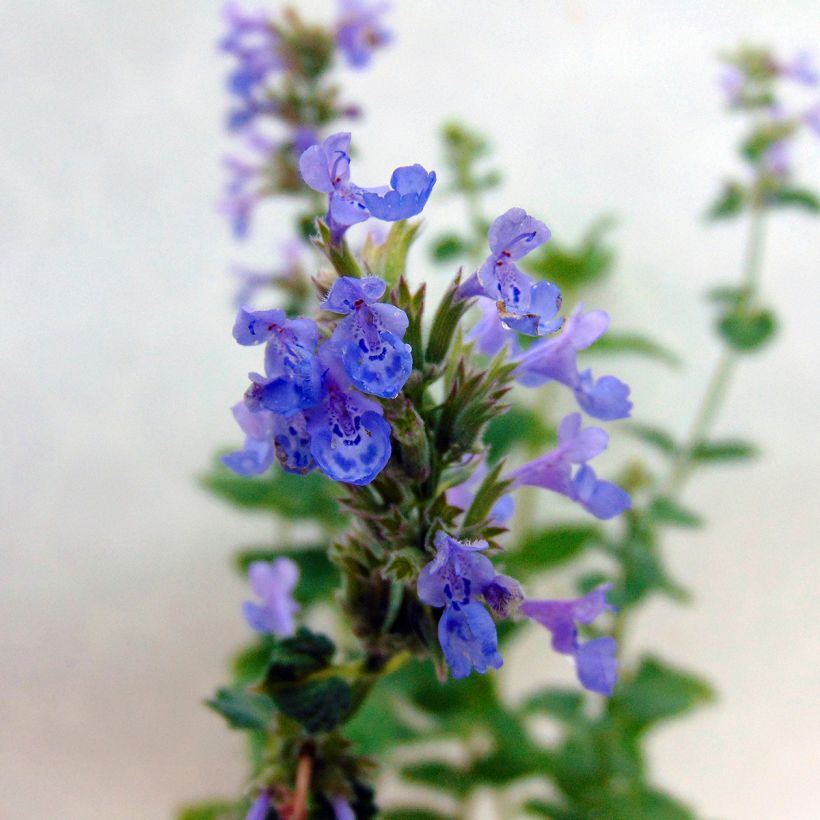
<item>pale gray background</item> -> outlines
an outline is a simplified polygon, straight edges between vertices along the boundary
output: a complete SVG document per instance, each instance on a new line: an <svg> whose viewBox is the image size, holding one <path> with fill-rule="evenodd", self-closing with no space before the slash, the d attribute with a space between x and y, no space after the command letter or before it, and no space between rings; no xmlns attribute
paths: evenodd
<svg viewBox="0 0 820 820"><path fill-rule="evenodd" d="M221 678L223 659L245 632L237 611L244 589L226 568L230 549L243 540L263 540L269 524L231 511L198 490L192 479L217 445L239 440L226 409L241 391L249 359L231 343L228 262L240 257L212 207L221 181L218 160L227 143L220 128L225 64L216 55L217 3L174 0L6 0L0 11L0 238L3 256L0 320L2 391L0 665L0 818L163 818L179 800L241 787L240 741L198 703ZM491 134L508 183L492 207L524 206L545 219L558 237L573 237L592 216L611 209L621 214L619 276L600 298L620 329L648 328L688 357L685 378L633 360L617 368L633 385L637 417L683 428L715 352L700 296L708 284L736 276L742 234L738 227L705 228L699 218L721 175L733 168L733 125L724 118L715 84L714 52L746 35L789 50L820 45L817 1L650 2L397 2L395 48L378 56L372 73L349 76L348 97L363 101L369 117L356 131L358 180L377 184L399 163L438 164L437 125L446 116L461 114ZM741 374L719 428L761 441L766 456L749 469L724 469L704 476L686 496L710 520L709 530L669 537L667 553L676 574L698 594L691 610L658 601L646 609L629 651L648 646L709 676L722 693L719 704L659 734L652 745L658 779L711 818L817 818L818 577L817 336L819 225L805 216L784 214L771 225L764 291L784 319L780 339ZM510 690L532 686L532 678L570 680L570 672L535 633L527 647L542 661ZM797 152L804 174L820 184L820 142L806 138ZM257 224L257 258L285 231L269 211ZM436 226L458 218L434 198L425 216ZM306 14L321 17L329 2L300 3ZM570 579L560 579L549 590L565 594Z"/></svg>

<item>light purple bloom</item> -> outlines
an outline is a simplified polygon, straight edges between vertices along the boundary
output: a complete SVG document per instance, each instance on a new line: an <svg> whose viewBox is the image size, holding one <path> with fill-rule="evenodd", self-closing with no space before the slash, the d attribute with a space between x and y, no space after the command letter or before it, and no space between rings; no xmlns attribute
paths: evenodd
<svg viewBox="0 0 820 820"><path fill-rule="evenodd" d="M560 382L572 389L581 408L593 417L602 420L611 420L628 417L633 404L629 401L629 387L612 376L605 376L595 381L589 370L578 373L576 352L585 349L601 337L608 327L609 317L604 311L592 311L583 315L580 303L568 320L560 336L536 343L517 358L516 380L527 386L537 386L552 380Z"/></svg>
<svg viewBox="0 0 820 820"><path fill-rule="evenodd" d="M247 476L260 474L266 472L272 464L274 455L273 434L275 423L274 415L266 411L251 412L244 402L240 402L231 409L235 419L246 436L244 449L224 456L221 461L233 471L240 475Z"/></svg>
<svg viewBox="0 0 820 820"><path fill-rule="evenodd" d="M536 283L513 263L547 241L551 234L546 225L528 214L521 208L512 208L497 218L490 227L488 238L491 253L481 268L460 287L460 297L485 296L495 301L502 324L505 328L530 335L538 336L557 331L564 321L556 316L561 306L561 293L557 286L543 281Z"/></svg>
<svg viewBox="0 0 820 820"><path fill-rule="evenodd" d="M816 85L820 79L820 75L814 61L812 54L806 51L802 51L795 56L790 62L784 65L781 69L782 74L804 85Z"/></svg>
<svg viewBox="0 0 820 820"><path fill-rule="evenodd" d="M476 342L476 351L485 356L494 356L503 348L507 346L513 355L517 355L522 351L515 332L504 327L495 304L488 299L479 299L477 305L482 313L482 317L466 336L467 340Z"/></svg>
<svg viewBox="0 0 820 820"><path fill-rule="evenodd" d="M438 625L438 636L445 658L454 678L458 679L467 677L474 667L478 673L484 673L488 667L499 669L503 664L503 660L498 651L498 642L496 628L491 616L479 603L469 602L465 604L453 603L445 608Z"/></svg>
<svg viewBox="0 0 820 820"><path fill-rule="evenodd" d="M363 0L339 0L339 19L337 24L336 41L350 66L357 68L365 67L370 61L374 50L392 41L393 34L381 25L380 16L388 10L390 4L378 3L371 5Z"/></svg>
<svg viewBox="0 0 820 820"><path fill-rule="evenodd" d="M358 389L370 394L385 398L394 398L403 387L412 371L412 348L402 340L408 326L408 319L403 310L391 304L377 302L386 288L385 282L377 277L356 278L340 277L334 283L323 305L324 309L345 315L336 328L330 342L339 349L346 373Z"/></svg>
<svg viewBox="0 0 820 820"><path fill-rule="evenodd" d="M304 412L299 412L289 416L275 415L273 422L273 445L276 458L283 470L291 473L303 475L313 470L316 464L311 452L311 441Z"/></svg>
<svg viewBox="0 0 820 820"><path fill-rule="evenodd" d="M356 820L354 812L349 802L342 795L336 795L329 799L335 815L335 820Z"/></svg>
<svg viewBox="0 0 820 820"><path fill-rule="evenodd" d="M559 653L570 655L575 658L578 677L583 686L591 691L606 695L611 695L617 678L616 641L610 637L597 638L582 644L579 640L578 625L592 624L606 609L615 610L607 601L606 596L612 585L606 584L577 599L569 600L528 600L520 605L521 613L543 625L552 633L552 648Z"/></svg>
<svg viewBox="0 0 820 820"><path fill-rule="evenodd" d="M245 816L245 820L266 820L271 806L271 793L267 790L263 790L258 796Z"/></svg>
<svg viewBox="0 0 820 820"><path fill-rule="evenodd" d="M768 172L777 177L783 178L789 175L791 168L791 151L789 143L785 140L778 140L770 145L766 150L765 155L765 161Z"/></svg>
<svg viewBox="0 0 820 820"><path fill-rule="evenodd" d="M234 337L241 345L254 345L266 343L265 358L265 376L254 373L249 375L253 383L246 394L246 402L252 411L261 408L286 415L314 406L319 401L321 386L321 369L316 355L319 333L316 323L308 318L288 319L284 311L278 309L254 311L242 307L239 312L233 330Z"/></svg>
<svg viewBox="0 0 820 820"><path fill-rule="evenodd" d="M383 192L376 190L364 190L362 195L364 203L372 216L383 221L401 221L421 213L428 200L436 180L435 171L428 172L420 165L414 165L397 168L392 174L390 182L390 190Z"/></svg>
<svg viewBox="0 0 820 820"><path fill-rule="evenodd" d="M736 104L742 96L746 80L746 75L741 69L733 65L727 65L722 70L719 76L719 84L726 96L727 100L730 104Z"/></svg>
<svg viewBox="0 0 820 820"><path fill-rule="evenodd" d="M255 182L259 178L260 172L259 168L235 157L226 157L224 163L230 174L223 197L218 205L219 211L229 220L234 235L238 238L243 238L247 235L253 210L261 199L260 193L252 189Z"/></svg>
<svg viewBox="0 0 820 820"><path fill-rule="evenodd" d="M322 399L320 404L306 411L311 453L321 470L331 478L340 482L362 485L372 482L389 460L391 452L391 427L384 419L382 406L356 392L339 362L334 359L334 351L326 344L319 355L326 369L322 378Z"/></svg>
<svg viewBox="0 0 820 820"><path fill-rule="evenodd" d="M270 633L280 637L291 636L295 630L294 616L300 608L293 598L293 592L299 579L299 568L290 558L280 557L271 562L257 561L250 564L248 571L249 582L254 593L261 600L261 604L246 601L243 606L243 613L249 626L256 631L263 633Z"/></svg>
<svg viewBox="0 0 820 820"><path fill-rule="evenodd" d="M820 102L808 110L803 116L804 122L820 137Z"/></svg>
<svg viewBox="0 0 820 820"><path fill-rule="evenodd" d="M479 552L487 548L488 544L483 540L464 543L457 540L440 530L435 537L436 557L421 570L418 581L418 595L422 601L433 606L443 606L454 601L465 603L473 596L481 596L483 589L495 579L495 571L491 561Z"/></svg>
<svg viewBox="0 0 820 820"><path fill-rule="evenodd" d="M613 517L628 509L631 503L628 493L616 485L596 478L594 471L586 466L586 462L604 451L608 444L608 434L600 428L592 427L581 430L581 414L573 413L564 418L559 426L557 446L552 450L512 472L506 477L513 480L515 486L536 486L562 494L577 502L595 517L606 520ZM583 465L576 475L572 476L573 464Z"/></svg>

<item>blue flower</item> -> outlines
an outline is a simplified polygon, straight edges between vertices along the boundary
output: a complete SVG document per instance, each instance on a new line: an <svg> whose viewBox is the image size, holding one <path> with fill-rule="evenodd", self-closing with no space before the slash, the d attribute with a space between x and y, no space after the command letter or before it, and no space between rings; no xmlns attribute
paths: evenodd
<svg viewBox="0 0 820 820"><path fill-rule="evenodd" d="M245 817L245 820L266 820L272 805L271 793L267 790L263 790L254 801Z"/></svg>
<svg viewBox="0 0 820 820"><path fill-rule="evenodd" d="M421 213L428 200L437 178L434 171L428 172L420 165L414 165L397 168L391 176L390 189L385 192L365 189L362 194L364 203L372 216L383 221L401 221Z"/></svg>
<svg viewBox="0 0 820 820"><path fill-rule="evenodd" d="M576 663L576 671L581 684L589 690L608 696L612 693L617 677L616 641L610 637L597 638L583 643L579 641L578 626L592 623L607 609L615 610L607 601L606 596L612 585L606 584L577 599L569 600L529 600L520 605L520 612L544 626L552 633L552 647L557 652L573 656Z"/></svg>
<svg viewBox="0 0 820 820"><path fill-rule="evenodd" d="M418 594L422 601L433 606L444 606L454 601L465 602L482 594L483 590L495 578L495 571L491 561L480 552L488 547L487 541L482 540L471 542L461 542L448 535L443 531L438 531L435 537L436 557L421 570L418 581Z"/></svg>
<svg viewBox="0 0 820 820"><path fill-rule="evenodd" d="M379 3L371 6L362 0L339 0L340 14L336 34L336 42L346 58L349 65L355 68L362 68L369 64L374 50L392 41L392 33L381 25L379 18L390 6L386 3Z"/></svg>
<svg viewBox="0 0 820 820"><path fill-rule="evenodd" d="M609 317L604 311L592 311L582 315L583 306L579 304L568 319L561 335L532 345L527 351L517 357L516 380L527 386L537 386L552 380L560 382L572 389L579 405L590 415L601 420L611 420L628 417L633 404L629 401L629 387L612 376L605 376L595 381L589 370L578 372L576 352L587 348L605 333L609 324Z"/></svg>
<svg viewBox="0 0 820 820"><path fill-rule="evenodd" d="M235 419L246 436L244 449L222 457L222 463L236 473L243 476L257 475L266 472L272 464L274 455L274 447L272 439L275 422L274 414L266 411L251 412L243 401L234 406L232 411Z"/></svg>
<svg viewBox="0 0 820 820"><path fill-rule="evenodd" d="M250 564L248 571L249 582L255 595L261 599L262 603L245 602L243 606L243 614L249 626L256 631L263 633L270 633L280 637L287 637L295 632L294 615L300 609L292 594L299 577L299 568L290 558L280 557L271 562L257 561Z"/></svg>
<svg viewBox="0 0 820 820"><path fill-rule="evenodd" d="M522 208L512 208L497 218L489 229L488 240L491 253L481 268L462 285L460 291L460 297L485 296L495 301L502 324L505 328L529 335L539 336L554 332L562 326L563 319L556 316L561 306L561 293L558 287L548 282L533 283L533 279L519 269L515 262L549 240L551 234L546 225L528 214Z"/></svg>
<svg viewBox="0 0 820 820"><path fill-rule="evenodd" d="M631 504L629 494L615 484L598 479L586 462L604 451L608 444L608 434L600 428L592 427L581 430L581 414L576 413L565 416L558 428L558 445L552 450L508 474L507 478L513 481L515 486L536 486L562 494L577 502L598 519L609 519L629 508ZM573 464L583 465L576 475L572 476Z"/></svg>
<svg viewBox="0 0 820 820"><path fill-rule="evenodd" d="M474 667L478 673L484 673L488 667L499 669L503 664L503 660L498 651L498 642L496 628L491 616L480 604L469 602L465 604L453 603L445 608L438 625L438 636L445 658L454 678L458 679L467 677Z"/></svg>
<svg viewBox="0 0 820 820"><path fill-rule="evenodd" d="M391 452L391 427L384 419L382 406L366 398L354 390L339 362L334 360L333 351L325 344L320 355L326 368L322 380L322 401L306 412L310 442L310 452L322 471L331 478L340 482L362 485L372 482L389 460Z"/></svg>
<svg viewBox="0 0 820 820"><path fill-rule="evenodd" d="M384 398L394 398L403 387L412 371L412 348L401 341L408 327L408 320L405 312L393 305L375 302L384 292L386 286L383 280L373 277L363 278L341 277L335 281L323 306L327 310L347 315L337 325L330 342L340 350L345 371L356 387L366 393Z"/></svg>
<svg viewBox="0 0 820 820"><path fill-rule="evenodd" d="M313 470L316 464L311 451L311 440L304 413L298 412L287 417L279 415L274 415L273 426L273 445L276 458L283 470L291 473L304 475Z"/></svg>
<svg viewBox="0 0 820 820"><path fill-rule="evenodd" d="M319 333L316 323L308 318L288 319L284 311L278 309L254 311L242 307L237 316L233 332L234 338L242 345L266 344L265 359L265 377L255 373L250 374L252 383L246 395L246 401L252 410L263 408L286 416L313 406L320 400L321 370L316 355Z"/></svg>

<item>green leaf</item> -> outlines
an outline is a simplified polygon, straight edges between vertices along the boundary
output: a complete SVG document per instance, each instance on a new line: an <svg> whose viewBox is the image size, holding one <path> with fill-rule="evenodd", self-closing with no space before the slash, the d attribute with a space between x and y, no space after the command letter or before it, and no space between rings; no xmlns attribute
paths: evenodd
<svg viewBox="0 0 820 820"><path fill-rule="evenodd" d="M235 820L239 815L240 807L237 802L224 799L212 799L182 806L176 813L177 820Z"/></svg>
<svg viewBox="0 0 820 820"><path fill-rule="evenodd" d="M576 557L600 538L600 531L597 527L565 525L527 533L522 537L518 547L505 555L507 572L516 577L524 577L567 562Z"/></svg>
<svg viewBox="0 0 820 820"><path fill-rule="evenodd" d="M510 488L512 482L499 478L503 468L503 463L499 462L489 471L476 491L470 507L465 513L461 529L466 529L487 519L496 503Z"/></svg>
<svg viewBox="0 0 820 820"><path fill-rule="evenodd" d="M256 642L242 649L234 658L232 662L232 668L234 675L234 682L236 686L245 686L257 683L263 679L266 673L276 640L270 635L261 635Z"/></svg>
<svg viewBox="0 0 820 820"><path fill-rule="evenodd" d="M286 519L294 520L305 519L315 520L332 527L338 527L345 523L345 519L340 512L337 500L339 490L337 485L318 471L303 476L286 473L278 469L263 477L242 477L235 474L217 461L212 471L201 479L202 486L236 506L276 513Z"/></svg>
<svg viewBox="0 0 820 820"><path fill-rule="evenodd" d="M352 707L352 689L341 677L333 676L302 683L271 687L269 691L272 699L280 711L288 717L302 724L307 732L312 733L331 730L344 720Z"/></svg>
<svg viewBox="0 0 820 820"><path fill-rule="evenodd" d="M741 185L736 183L728 183L715 202L709 208L706 215L707 219L716 220L734 217L740 214L743 210L745 206L746 194L745 188Z"/></svg>
<svg viewBox="0 0 820 820"><path fill-rule="evenodd" d="M546 427L539 414L528 408L521 406L513 406L505 413L497 416L489 422L483 436L483 442L489 446L488 460L492 464L518 445L523 446L529 449L550 447L556 440L555 431Z"/></svg>
<svg viewBox="0 0 820 820"><path fill-rule="evenodd" d="M467 252L467 247L461 237L456 234L453 233L440 236L434 242L432 250L432 255L435 260L441 262L449 261L462 255Z"/></svg>
<svg viewBox="0 0 820 820"><path fill-rule="evenodd" d="M275 687L278 683L297 681L328 666L336 648L332 641L324 635L314 633L305 627L300 627L294 636L274 641L270 658L266 680L267 685Z"/></svg>
<svg viewBox="0 0 820 820"><path fill-rule="evenodd" d="M565 723L574 723L579 717L583 717L584 697L580 692L573 690L564 690L549 688L537 692L529 697L521 707L523 714L544 713L551 715Z"/></svg>
<svg viewBox="0 0 820 820"><path fill-rule="evenodd" d="M421 808L396 808L385 810L381 812L381 816L382 820L453 820L453 815L443 813Z"/></svg>
<svg viewBox="0 0 820 820"><path fill-rule="evenodd" d="M258 548L242 550L235 557L235 563L240 573L246 575L251 562L260 561L270 562L280 557L288 558L296 563L300 571L300 577L294 593L296 600L306 607L319 602L328 600L340 585L341 577L338 568L329 560L326 546L317 545L300 549L285 549L281 550Z"/></svg>
<svg viewBox="0 0 820 820"><path fill-rule="evenodd" d="M362 252L363 261L372 274L385 280L389 287L393 287L405 272L407 267L407 258L410 248L417 237L422 224L420 220L414 223L406 220L393 223L385 241L380 244L374 244L369 234Z"/></svg>
<svg viewBox="0 0 820 820"><path fill-rule="evenodd" d="M648 514L654 522L693 528L702 526L702 519L694 513L688 510L672 499L664 497L658 497L653 501Z"/></svg>
<svg viewBox="0 0 820 820"><path fill-rule="evenodd" d="M718 330L720 334L730 346L737 350L744 351L750 351L758 348L770 340L776 329L776 321L773 313L765 309L751 309L742 311L737 311L724 316L718 321Z"/></svg>
<svg viewBox="0 0 820 820"><path fill-rule="evenodd" d="M579 815L554 804L535 799L530 799L524 805L525 811L533 815L549 818L549 820L580 820Z"/></svg>
<svg viewBox="0 0 820 820"><path fill-rule="evenodd" d="M820 198L811 191L806 189L783 186L777 189L771 194L771 198L774 205L779 206L788 206L800 208L811 213L816 213L820 212Z"/></svg>
<svg viewBox="0 0 820 820"><path fill-rule="evenodd" d="M758 448L749 442L737 439L720 441L700 442L692 449L691 460L695 462L710 462L747 459L756 457L760 454Z"/></svg>
<svg viewBox="0 0 820 820"><path fill-rule="evenodd" d="M658 343L638 333L618 333L608 332L589 348L586 354L633 354L656 360L672 367L679 367L681 363L679 356L672 351Z"/></svg>
<svg viewBox="0 0 820 820"><path fill-rule="evenodd" d="M677 716L712 700L714 696L711 687L700 678L669 666L655 657L644 657L634 678L621 681L613 696L612 707L627 716L641 728L645 728L657 722Z"/></svg>
<svg viewBox="0 0 820 820"><path fill-rule="evenodd" d="M228 722L231 727L239 729L254 729L264 731L268 728L273 716L274 710L270 699L265 695L253 693L243 689L235 688L221 688L217 692L215 697L205 701L207 706L221 714Z"/></svg>
<svg viewBox="0 0 820 820"><path fill-rule="evenodd" d="M635 423L631 423L622 427L625 431L667 455L674 456L678 451L678 447L671 435L660 428L650 425Z"/></svg>
<svg viewBox="0 0 820 820"><path fill-rule="evenodd" d="M401 769L401 775L407 780L433 787L435 790L447 792L461 798L468 793L474 784L467 780L465 771L442 761L428 761L426 762L407 765Z"/></svg>

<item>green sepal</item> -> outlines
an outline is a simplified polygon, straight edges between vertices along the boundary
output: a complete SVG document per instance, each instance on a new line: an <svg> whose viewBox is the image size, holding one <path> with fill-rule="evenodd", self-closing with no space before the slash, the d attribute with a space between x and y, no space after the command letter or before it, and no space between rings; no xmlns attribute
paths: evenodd
<svg viewBox="0 0 820 820"><path fill-rule="evenodd" d="M412 223L406 219L392 224L387 237L381 244L375 244L368 234L362 253L362 260L370 273L385 280L389 288L395 286L406 271L408 253L413 243L417 238L422 225L421 221Z"/></svg>
<svg viewBox="0 0 820 820"><path fill-rule="evenodd" d="M429 335L425 356L425 361L434 364L439 364L447 355L450 349L455 332L461 320L471 304L471 300L458 298L457 294L461 283L461 274L459 273L450 284L444 294L434 315Z"/></svg>

